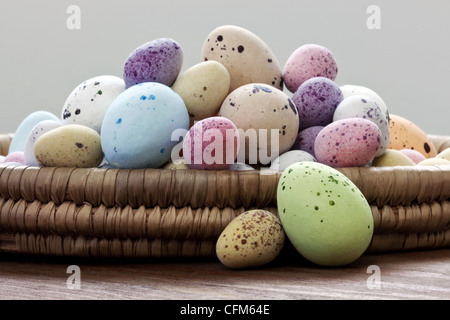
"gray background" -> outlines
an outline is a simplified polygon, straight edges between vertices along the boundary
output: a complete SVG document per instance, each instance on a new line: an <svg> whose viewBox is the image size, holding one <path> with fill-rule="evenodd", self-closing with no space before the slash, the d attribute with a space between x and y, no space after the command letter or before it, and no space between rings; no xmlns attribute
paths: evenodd
<svg viewBox="0 0 450 320"><path fill-rule="evenodd" d="M349 0L229 0L225 1L207 0L185 1L181 0L149 1L128 0L50 1L0 0L0 133L13 132L24 118L33 111L46 110L59 116L66 98L78 84L92 77L105 74L121 76L124 62L130 52L143 43L162 37L171 37L179 42L184 51L184 63L182 71L199 62L202 44L209 32L220 25L231 24L243 27L255 33L269 45L283 67L290 54L301 45L308 43L320 44L330 49L337 59L339 72L336 82L340 85L349 84L362 85L370 88L382 96L391 113L400 115L414 122L429 134L450 135L449 77L450 73L450 0L412 1L389 0L381 1ZM67 9L73 3L81 8L81 30L68 30L66 23L68 18ZM381 30L369 30L365 24L370 15L365 11L373 3L381 8Z"/></svg>

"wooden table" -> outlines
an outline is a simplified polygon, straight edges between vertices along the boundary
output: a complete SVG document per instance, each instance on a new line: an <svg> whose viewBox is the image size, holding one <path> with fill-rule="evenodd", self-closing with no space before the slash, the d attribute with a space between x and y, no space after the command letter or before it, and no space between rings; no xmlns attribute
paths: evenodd
<svg viewBox="0 0 450 320"><path fill-rule="evenodd" d="M63 299L91 300L95 299L152 300L279 300L319 299L323 300L342 299L397 299L408 300L422 299L445 300L450 298L450 249L365 255L349 266L337 268L324 268L315 266L298 256L289 256L285 254L269 265L263 268L248 270L229 270L215 259L195 260L134 260L90 259L63 257L38 257L4 252L0 253L0 299L42 300ZM73 282L67 283L68 278L76 274L67 273L68 266L78 265L80 277ZM71 288L78 284L81 288Z"/></svg>

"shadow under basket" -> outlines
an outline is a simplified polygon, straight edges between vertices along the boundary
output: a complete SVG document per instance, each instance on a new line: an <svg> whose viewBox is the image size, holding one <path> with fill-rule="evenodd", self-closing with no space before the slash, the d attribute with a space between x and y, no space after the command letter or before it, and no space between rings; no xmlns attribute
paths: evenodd
<svg viewBox="0 0 450 320"><path fill-rule="evenodd" d="M143 258L170 257L214 257L216 240L230 221L239 214L254 208L265 209L277 215L276 192L281 173L265 175L258 171L212 171L190 170L72 168L54 167L4 166L0 168L0 251L16 252L41 255L94 257ZM424 250L450 247L450 166L417 166L413 167L377 167L343 168L337 169L352 180L365 196L371 207L374 220L374 232L373 239L366 253L380 253L411 250ZM439 152L450 146L450 137L429 135ZM0 153L6 156L13 134L0 135Z"/></svg>

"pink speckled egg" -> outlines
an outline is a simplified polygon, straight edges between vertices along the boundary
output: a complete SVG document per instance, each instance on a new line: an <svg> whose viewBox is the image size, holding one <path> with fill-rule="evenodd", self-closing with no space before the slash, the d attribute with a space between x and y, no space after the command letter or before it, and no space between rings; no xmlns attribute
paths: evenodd
<svg viewBox="0 0 450 320"><path fill-rule="evenodd" d="M283 77L286 87L290 92L294 93L301 84L307 80L314 77L325 77L334 81L337 76L338 70L336 59L331 51L325 47L315 44L306 44L296 49L289 57L285 65L283 73Z"/></svg>
<svg viewBox="0 0 450 320"><path fill-rule="evenodd" d="M25 164L24 156L24 152L22 151L16 151L9 153L5 158L3 162L4 163L16 163Z"/></svg>
<svg viewBox="0 0 450 320"><path fill-rule="evenodd" d="M237 128L231 120L223 117L210 117L195 123L190 129L186 135L183 142L183 155L186 165L192 169L207 170L220 170L227 169L234 164L237 157L237 153L239 149L239 133Z"/></svg>
<svg viewBox="0 0 450 320"><path fill-rule="evenodd" d="M412 160L417 164L426 159L426 158L423 154L416 150L410 149L401 149L400 152L406 155L406 156Z"/></svg>
<svg viewBox="0 0 450 320"><path fill-rule="evenodd" d="M362 118L350 118L333 122L320 131L315 140L315 154L317 161L332 167L355 167L367 165L372 161L381 145L381 132L377 125L370 121Z"/></svg>

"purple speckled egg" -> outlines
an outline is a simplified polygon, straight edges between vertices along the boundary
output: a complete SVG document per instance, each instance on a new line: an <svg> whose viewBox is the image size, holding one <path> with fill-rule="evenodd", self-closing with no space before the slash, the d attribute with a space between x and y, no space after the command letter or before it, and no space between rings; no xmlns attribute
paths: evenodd
<svg viewBox="0 0 450 320"><path fill-rule="evenodd" d="M298 48L291 54L286 63L284 68L283 77L286 87L290 92L294 93L302 83L311 78L322 76L334 81L338 72L337 62L332 52L325 47L315 44L307 44Z"/></svg>
<svg viewBox="0 0 450 320"><path fill-rule="evenodd" d="M183 52L181 47L175 40L168 38L160 38L144 44L134 50L127 59L124 66L124 80L127 88L139 83L148 82L156 82L161 83L167 86L171 86L175 81L181 70L183 62Z"/></svg>
<svg viewBox="0 0 450 320"><path fill-rule="evenodd" d="M291 97L298 110L299 120L300 123L299 130L300 131L313 126L326 126L332 122L334 113L337 107L343 99L342 93L338 85L333 81L324 77L314 77L304 82Z"/></svg>
<svg viewBox="0 0 450 320"><path fill-rule="evenodd" d="M315 145L315 156L318 162L333 167L358 167L367 165L372 161L381 145L381 132L377 125L370 121L362 118L350 118L333 122L320 131L316 138Z"/></svg>
<svg viewBox="0 0 450 320"><path fill-rule="evenodd" d="M322 126L312 126L314 127L310 127L303 130L298 133L297 138L291 150L300 150L305 151L309 153L314 156L315 154L314 150L314 146L315 140L318 134L324 127Z"/></svg>
<svg viewBox="0 0 450 320"><path fill-rule="evenodd" d="M183 155L186 165L192 169L207 170L220 170L229 169L235 163L239 147L239 133L237 128L231 120L223 117L210 117L195 123L190 129L186 135L183 142Z"/></svg>

